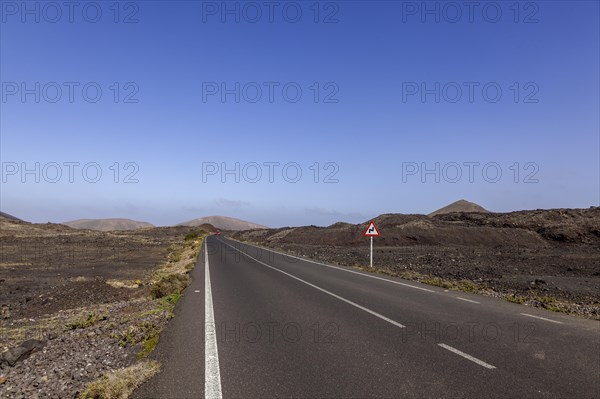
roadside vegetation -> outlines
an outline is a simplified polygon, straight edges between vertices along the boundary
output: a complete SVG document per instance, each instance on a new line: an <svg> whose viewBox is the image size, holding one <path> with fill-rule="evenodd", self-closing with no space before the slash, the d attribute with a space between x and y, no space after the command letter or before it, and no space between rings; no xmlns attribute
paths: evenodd
<svg viewBox="0 0 600 399"><path fill-rule="evenodd" d="M160 366L159 362L146 360L139 362L132 366L107 373L96 381L88 385L84 392L79 395L80 399L126 399L137 387L160 371Z"/></svg>
<svg viewBox="0 0 600 399"><path fill-rule="evenodd" d="M152 321L152 316L170 318L174 317L174 309L181 297L183 290L192 282L189 274L194 266L207 232L201 231L188 233L180 244L171 245L168 249L166 259L142 284L148 286L149 296L146 300L151 304L141 312L131 314L127 326L116 329L111 333L111 337L117 340L120 347L127 348L136 348L138 362L131 366L123 369L106 373L99 379L87 385L86 390L79 395L81 399L125 399L139 386L159 371L160 367L158 362L147 359L159 342L161 330L166 324ZM82 328L93 325L100 320L107 320L92 313L84 317L79 318L68 324L68 329Z"/></svg>
<svg viewBox="0 0 600 399"><path fill-rule="evenodd" d="M566 302L554 297L546 295L541 295L535 290L531 290L524 294L498 292L482 284L478 284L468 280L451 280L442 278L437 276L427 275L412 271L396 272L387 269L379 268L372 268L355 265L354 269L401 278L439 287L444 289L491 296L500 297L509 302L519 304L541 308L551 311L569 314L580 314L577 308L577 304Z"/></svg>
<svg viewBox="0 0 600 399"><path fill-rule="evenodd" d="M468 280L451 280L442 278L437 276L427 275L412 271L399 272L395 272L388 269L378 268L372 268L355 265L354 269L415 281L425 284L439 287L444 289L500 297L509 302L519 304L541 308L551 311L569 314L580 314L577 308L578 304L569 303L554 297L545 295L540 295L537 290L532 290L524 294L498 292L482 284L478 284Z"/></svg>
<svg viewBox="0 0 600 399"><path fill-rule="evenodd" d="M193 268L206 232L213 230L212 226L179 226L121 231L80 230L54 224L33 224L0 218L0 239L9 245L0 260L0 282L3 299L0 305L0 397L53 397L78 396L103 376L112 376L93 386L87 397L119 397L113 392L122 384L112 384L105 394L98 394L105 382L114 380L113 372L150 360L164 328L174 315L174 309L189 281L188 274Z"/></svg>
<svg viewBox="0 0 600 399"><path fill-rule="evenodd" d="M439 287L448 290L462 291L472 293L484 293L490 290L480 284L476 284L467 280L450 280L435 276L422 274L417 272L411 271L396 272L388 269L378 268L371 268L356 265L352 268L373 273L381 274L393 277L397 277Z"/></svg>
<svg viewBox="0 0 600 399"><path fill-rule="evenodd" d="M108 316L104 314L100 315L95 312L90 312L85 316L81 316L66 324L66 330L84 329L96 325L98 322L106 320Z"/></svg>

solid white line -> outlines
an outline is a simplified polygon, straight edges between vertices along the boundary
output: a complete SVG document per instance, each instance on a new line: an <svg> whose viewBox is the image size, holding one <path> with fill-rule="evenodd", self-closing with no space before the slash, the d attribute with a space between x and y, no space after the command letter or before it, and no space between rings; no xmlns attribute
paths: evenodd
<svg viewBox="0 0 600 399"><path fill-rule="evenodd" d="M429 289L408 284L380 277L362 273L355 271L335 266L329 265L309 259L287 254L267 248L249 244L238 241L243 244L268 251L285 256L308 262L342 271L359 275L366 277L384 281L391 283L400 285L424 291L429 292L436 292Z"/></svg>
<svg viewBox="0 0 600 399"><path fill-rule="evenodd" d="M325 293L349 304L396 326L402 328L406 327L405 326L376 312L340 296L302 279L291 274L276 268L256 259L251 256L228 244L224 242L223 243L229 246L239 252L251 259L267 267L284 274L301 282Z"/></svg>
<svg viewBox="0 0 600 399"><path fill-rule="evenodd" d="M480 302L464 298L460 297L457 297L455 298L463 301L472 302L470 303L480 304Z"/></svg>
<svg viewBox="0 0 600 399"><path fill-rule="evenodd" d="M478 364L489 369L495 369L496 367L478 359L463 352L448 345L441 343L437 344L441 347L461 356Z"/></svg>
<svg viewBox="0 0 600 399"><path fill-rule="evenodd" d="M222 398L221 384L218 353L217 343L216 328L214 318L214 313L211 288L209 264L207 247L205 243L205 398Z"/></svg>
<svg viewBox="0 0 600 399"><path fill-rule="evenodd" d="M520 313L520 314L525 316L534 318L542 320L559 324L564 324L564 323L559 321L553 320L546 318L529 314L525 313Z"/></svg>

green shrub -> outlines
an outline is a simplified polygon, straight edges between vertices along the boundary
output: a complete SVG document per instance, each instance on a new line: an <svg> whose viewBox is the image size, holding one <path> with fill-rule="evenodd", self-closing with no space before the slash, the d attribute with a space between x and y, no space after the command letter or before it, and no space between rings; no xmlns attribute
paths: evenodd
<svg viewBox="0 0 600 399"><path fill-rule="evenodd" d="M158 342L159 336L159 334L156 334L149 337L149 338L144 341L142 351L138 354L138 358L142 359L146 357L153 351L156 346Z"/></svg>
<svg viewBox="0 0 600 399"><path fill-rule="evenodd" d="M95 325L97 322L102 321L107 319L107 315L98 315L92 312L93 313L89 313L87 317L81 317L74 320L70 322L65 327L70 330L80 329L84 329Z"/></svg>
<svg viewBox="0 0 600 399"><path fill-rule="evenodd" d="M450 289L454 288L454 285L448 281L446 281L438 277L433 276L429 276L429 277L423 279L421 282L425 284L436 286L446 289Z"/></svg>
<svg viewBox="0 0 600 399"><path fill-rule="evenodd" d="M198 233L194 232L191 232L186 235L184 240L187 242L187 241L191 241L197 239L198 237Z"/></svg>
<svg viewBox="0 0 600 399"><path fill-rule="evenodd" d="M182 292L186 288L189 283L190 279L187 274L169 274L169 275L162 277L156 282L152 285L151 292L152 297L156 299L162 298L169 295Z"/></svg>
<svg viewBox="0 0 600 399"><path fill-rule="evenodd" d="M162 298L163 302L163 308L172 308L177 304L181 297L181 293L177 292Z"/></svg>
<svg viewBox="0 0 600 399"><path fill-rule="evenodd" d="M181 260L182 256L182 252L183 251L179 250L171 253L169 261L173 263L179 262Z"/></svg>
<svg viewBox="0 0 600 399"><path fill-rule="evenodd" d="M505 296L505 299L510 302L520 304L522 304L526 302L526 298L514 294L512 295Z"/></svg>
<svg viewBox="0 0 600 399"><path fill-rule="evenodd" d="M194 241L199 238L206 234L207 233L203 230L198 230L200 231L192 232L191 232L186 235L184 240L187 242L190 241Z"/></svg>
<svg viewBox="0 0 600 399"><path fill-rule="evenodd" d="M126 330L121 332L119 336L119 346L124 347L128 345L134 345L136 342L137 328L134 326L129 326Z"/></svg>

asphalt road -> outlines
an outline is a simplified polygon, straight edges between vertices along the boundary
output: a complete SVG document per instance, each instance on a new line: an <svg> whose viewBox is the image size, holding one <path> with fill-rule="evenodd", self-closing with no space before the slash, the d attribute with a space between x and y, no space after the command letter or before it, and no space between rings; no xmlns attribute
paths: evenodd
<svg viewBox="0 0 600 399"><path fill-rule="evenodd" d="M135 392L137 398L188 398L217 397L232 398L366 398L371 397L406 398L600 398L600 322L509 303L503 300L442 289L409 281L330 266L273 252L216 236L207 237L205 247L192 274L193 281L176 308L176 317L163 333L153 356L162 363L162 372Z"/></svg>

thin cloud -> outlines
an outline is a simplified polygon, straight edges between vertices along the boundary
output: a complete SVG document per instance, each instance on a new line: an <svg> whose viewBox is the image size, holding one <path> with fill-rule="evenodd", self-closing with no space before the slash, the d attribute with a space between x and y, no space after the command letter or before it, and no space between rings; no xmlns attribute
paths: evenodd
<svg viewBox="0 0 600 399"><path fill-rule="evenodd" d="M217 205L230 208L239 208L245 206L250 206L250 203L246 201L238 200L232 200L223 198L219 198L216 202L217 202Z"/></svg>

